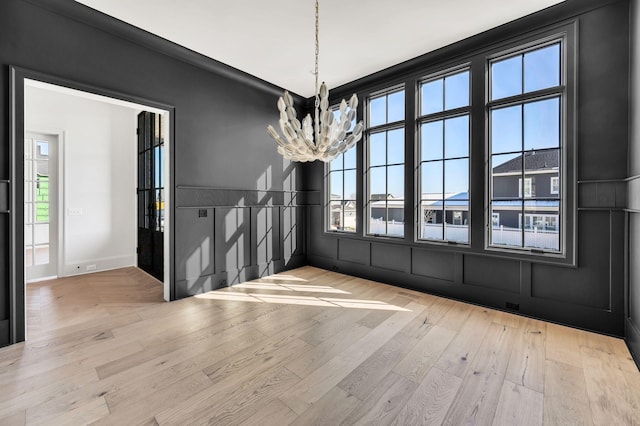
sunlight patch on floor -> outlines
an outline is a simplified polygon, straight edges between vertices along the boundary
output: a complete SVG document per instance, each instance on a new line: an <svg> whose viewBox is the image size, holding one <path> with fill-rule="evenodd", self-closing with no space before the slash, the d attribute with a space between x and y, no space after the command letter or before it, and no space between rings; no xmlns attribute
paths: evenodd
<svg viewBox="0 0 640 426"><path fill-rule="evenodd" d="M197 295L193 297L204 299L227 301L235 301L257 303L274 303L296 305L307 305L329 307L337 307L357 309L390 310L388 311L410 311L407 309L379 301L371 300L348 299L320 297L289 295L274 295L254 293L249 293L222 291L214 291Z"/></svg>
<svg viewBox="0 0 640 426"><path fill-rule="evenodd" d="M328 286L307 285L301 284L277 283L262 283L248 282L245 283L233 285L233 288L244 289L264 290L283 291L311 292L343 294L350 294L349 292Z"/></svg>

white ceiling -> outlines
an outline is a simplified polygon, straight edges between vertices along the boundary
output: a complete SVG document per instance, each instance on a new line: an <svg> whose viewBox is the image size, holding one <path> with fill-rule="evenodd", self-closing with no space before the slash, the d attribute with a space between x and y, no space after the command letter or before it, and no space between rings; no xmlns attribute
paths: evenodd
<svg viewBox="0 0 640 426"><path fill-rule="evenodd" d="M308 0L134 0L75 0L86 5L212 58L306 97L314 95L314 0ZM320 0L320 78L332 88L540 10L564 0Z"/></svg>

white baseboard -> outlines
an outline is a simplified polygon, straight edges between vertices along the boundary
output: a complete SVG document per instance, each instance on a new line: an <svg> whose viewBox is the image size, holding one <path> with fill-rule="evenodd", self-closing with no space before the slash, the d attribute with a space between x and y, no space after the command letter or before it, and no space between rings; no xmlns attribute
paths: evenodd
<svg viewBox="0 0 640 426"><path fill-rule="evenodd" d="M136 254L128 255L100 258L80 260L68 263L64 265L62 273L60 276L69 276L86 274L122 268L136 265Z"/></svg>

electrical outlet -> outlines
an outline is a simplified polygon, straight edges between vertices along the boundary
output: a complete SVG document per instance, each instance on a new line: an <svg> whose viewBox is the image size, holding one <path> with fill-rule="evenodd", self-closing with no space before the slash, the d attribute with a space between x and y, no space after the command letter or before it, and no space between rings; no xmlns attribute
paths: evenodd
<svg viewBox="0 0 640 426"><path fill-rule="evenodd" d="M92 265L87 265L86 268L87 271L92 271L96 270L97 267L96 264L90 264Z"/></svg>
<svg viewBox="0 0 640 426"><path fill-rule="evenodd" d="M508 309L515 310L519 310L519 304L510 302L506 302L506 308Z"/></svg>

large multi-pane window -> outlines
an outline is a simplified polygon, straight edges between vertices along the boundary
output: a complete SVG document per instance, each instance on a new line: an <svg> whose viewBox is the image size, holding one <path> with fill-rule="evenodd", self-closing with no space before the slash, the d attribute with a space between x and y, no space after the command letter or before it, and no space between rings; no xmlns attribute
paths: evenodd
<svg viewBox="0 0 640 426"><path fill-rule="evenodd" d="M340 155L329 164L327 176L327 193L328 197L327 214L326 216L328 220L327 229L332 231L355 232L357 223L356 204L356 149L354 146L352 149Z"/></svg>
<svg viewBox="0 0 640 426"><path fill-rule="evenodd" d="M356 183L357 179L356 172L356 147L354 146L348 151L340 155L325 167L326 173L326 189L325 196L326 204L325 208L326 214L326 229L330 231L338 231L355 233L357 228L356 197ZM335 121L340 119L340 112L339 105L331 107ZM348 136L355 126L355 117L347 133Z"/></svg>
<svg viewBox="0 0 640 426"><path fill-rule="evenodd" d="M419 84L419 116L418 121L420 142L418 171L420 176L418 190L419 208L418 215L418 238L428 240L442 240L468 243L470 219L469 206L470 88L470 71L466 69L460 69L429 78Z"/></svg>
<svg viewBox="0 0 640 426"><path fill-rule="evenodd" d="M368 234L403 237L405 217L404 210L404 194L405 184L404 180L405 144L405 92L401 87L369 98L368 106L366 139L367 147L367 155L366 168L367 184L366 203L368 215Z"/></svg>
<svg viewBox="0 0 640 426"><path fill-rule="evenodd" d="M550 42L489 60L489 101L488 105L490 149L490 210L492 222L490 228L490 246L514 247L553 252L562 252L561 230L563 209L563 113L564 96L563 57L563 40L555 40Z"/></svg>

